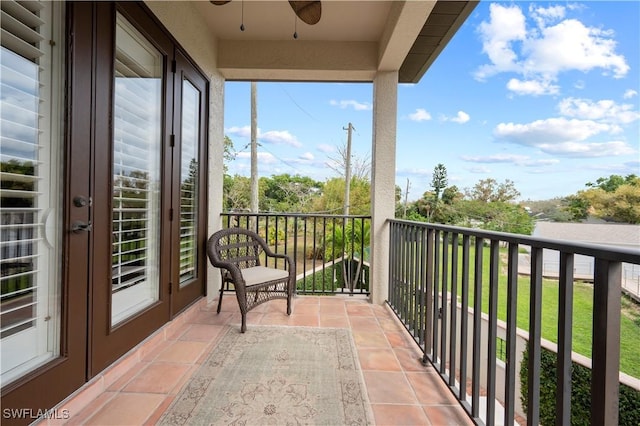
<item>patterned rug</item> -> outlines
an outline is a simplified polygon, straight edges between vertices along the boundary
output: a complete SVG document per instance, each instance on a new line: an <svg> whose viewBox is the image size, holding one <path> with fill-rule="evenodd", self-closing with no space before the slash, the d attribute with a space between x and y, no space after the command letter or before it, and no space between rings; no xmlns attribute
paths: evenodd
<svg viewBox="0 0 640 426"><path fill-rule="evenodd" d="M160 420L163 425L361 425L373 424L373 418L355 348L350 330L334 328L272 327L253 325L242 335L236 327L231 327L207 359L182 390Z"/></svg>

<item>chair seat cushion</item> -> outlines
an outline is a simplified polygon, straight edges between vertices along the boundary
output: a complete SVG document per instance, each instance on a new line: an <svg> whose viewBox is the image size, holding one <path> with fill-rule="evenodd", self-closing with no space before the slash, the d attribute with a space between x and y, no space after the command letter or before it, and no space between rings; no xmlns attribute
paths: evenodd
<svg viewBox="0 0 640 426"><path fill-rule="evenodd" d="M249 286L276 280L283 280L289 277L288 271L284 270L261 266L255 266L257 267L246 268L241 270L242 275L246 285Z"/></svg>

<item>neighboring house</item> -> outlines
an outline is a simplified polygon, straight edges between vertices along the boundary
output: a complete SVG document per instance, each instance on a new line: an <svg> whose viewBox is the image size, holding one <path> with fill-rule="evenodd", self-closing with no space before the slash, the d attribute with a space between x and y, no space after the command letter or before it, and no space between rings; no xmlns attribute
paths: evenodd
<svg viewBox="0 0 640 426"><path fill-rule="evenodd" d="M569 242L576 242L609 246L619 248L640 249L640 225L609 223L575 223L537 222L533 233L534 237L558 240ZM640 300L640 268L636 265L623 264L622 283L623 290L636 299ZM543 274L554 277L559 274L559 256L558 252L545 249L543 253ZM592 277L594 266L593 258L577 255L574 261L574 267L576 278ZM527 267L526 262L520 262L520 270L526 273Z"/></svg>
<svg viewBox="0 0 640 426"><path fill-rule="evenodd" d="M86 2L2 0L1 40L2 192L2 372L2 408L37 411L54 406L204 296L215 297L220 277L209 269L204 248L207 236L219 228L222 207L224 86L226 80L367 82L373 85L371 302L382 303L387 297L389 244L388 219L395 217L395 156L398 84L418 81L475 7L476 1L323 1L320 22L312 27L298 22L298 38L293 39L294 13L288 1L235 1L219 6L206 1ZM247 30L240 31L242 15Z"/></svg>

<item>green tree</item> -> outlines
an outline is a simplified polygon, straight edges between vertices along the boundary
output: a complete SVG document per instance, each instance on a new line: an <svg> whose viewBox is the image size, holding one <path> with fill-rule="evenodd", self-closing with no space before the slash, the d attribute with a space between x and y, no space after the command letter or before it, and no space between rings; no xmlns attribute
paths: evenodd
<svg viewBox="0 0 640 426"><path fill-rule="evenodd" d="M498 183L494 178L488 178L479 181L473 188L464 190L468 199L486 202L506 202L513 201L520 196L520 192L516 189L513 181L507 179L502 183Z"/></svg>
<svg viewBox="0 0 640 426"><path fill-rule="evenodd" d="M324 183L321 195L313 199L313 211L334 214L341 214L344 204L345 183L343 178L336 177L329 179ZM369 180L353 177L351 181L350 200L350 214L355 215L367 215L371 213L371 186Z"/></svg>
<svg viewBox="0 0 640 426"><path fill-rule="evenodd" d="M308 212L313 198L317 196L322 188L323 184L308 177L304 177L299 175L279 174L281 175L273 175L269 178L261 178L260 180L264 187L264 193L265 203L268 211L287 212Z"/></svg>
<svg viewBox="0 0 640 426"><path fill-rule="evenodd" d="M617 175L612 175L607 178L598 178L595 183L587 183L586 185L589 189L579 191L575 194L565 198L565 209L570 215L573 220L585 220L589 215L609 221L620 222L635 224L640 223L640 177L632 174L625 177Z"/></svg>

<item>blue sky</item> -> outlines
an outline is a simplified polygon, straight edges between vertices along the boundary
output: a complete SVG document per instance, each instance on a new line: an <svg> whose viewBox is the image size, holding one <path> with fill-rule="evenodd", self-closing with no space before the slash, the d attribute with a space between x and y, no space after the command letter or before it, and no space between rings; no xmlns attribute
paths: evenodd
<svg viewBox="0 0 640 426"><path fill-rule="evenodd" d="M512 180L524 199L538 200L569 195L585 188L585 183L613 174L640 174L640 1L574 2L499 2L481 1L469 18L426 73L418 84L402 84L398 89L396 183L404 190L409 179L409 199L414 200L430 189L431 173L439 162L446 166L450 184L462 189L471 187L481 179ZM372 85L365 83L291 83L259 82L258 86L259 174L265 176L284 173L308 176L321 181L338 175L328 165L336 155L336 149L346 144L348 122L355 127L352 142L353 154L360 158L370 157L372 134ZM246 82L227 82L225 89L225 134L231 138L239 155L229 166L229 173L250 176L250 84Z"/></svg>

